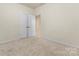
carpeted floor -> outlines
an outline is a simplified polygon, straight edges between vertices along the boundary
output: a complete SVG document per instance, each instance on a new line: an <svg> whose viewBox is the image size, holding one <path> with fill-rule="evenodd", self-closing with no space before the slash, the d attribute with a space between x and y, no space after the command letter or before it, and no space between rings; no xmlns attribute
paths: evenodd
<svg viewBox="0 0 79 59"><path fill-rule="evenodd" d="M10 42L3 44L0 45L0 56L75 56L79 55L79 49L77 48L75 48L64 45L54 42L52 42L48 40L37 38L31 38L27 39L22 39Z"/></svg>

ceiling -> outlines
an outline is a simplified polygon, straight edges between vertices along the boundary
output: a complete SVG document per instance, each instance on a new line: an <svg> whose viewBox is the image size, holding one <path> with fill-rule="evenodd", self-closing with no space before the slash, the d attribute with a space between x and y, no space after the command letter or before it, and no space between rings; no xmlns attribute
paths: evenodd
<svg viewBox="0 0 79 59"><path fill-rule="evenodd" d="M44 3L22 3L22 5L24 5L34 9L41 6L42 5L46 4Z"/></svg>

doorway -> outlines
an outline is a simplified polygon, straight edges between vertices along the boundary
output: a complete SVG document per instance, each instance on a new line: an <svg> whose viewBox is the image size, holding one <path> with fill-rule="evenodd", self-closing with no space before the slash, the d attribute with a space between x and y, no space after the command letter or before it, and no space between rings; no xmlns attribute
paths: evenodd
<svg viewBox="0 0 79 59"><path fill-rule="evenodd" d="M39 39L40 38L42 37L41 30L41 18L39 14L37 17L36 15L36 35Z"/></svg>

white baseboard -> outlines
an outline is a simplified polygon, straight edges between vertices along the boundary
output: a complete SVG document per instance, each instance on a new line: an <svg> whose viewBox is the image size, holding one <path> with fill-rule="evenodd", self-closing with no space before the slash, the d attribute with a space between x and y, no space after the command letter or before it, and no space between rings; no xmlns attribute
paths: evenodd
<svg viewBox="0 0 79 59"><path fill-rule="evenodd" d="M53 42L54 42L65 45L77 48L79 48L79 46L77 45L72 44L68 42L68 43L60 40L56 40L59 38L50 38L47 36L45 36L44 39L49 40ZM18 40L23 39L25 37L21 38L14 38L10 40L1 41L0 44L1 45L2 44L6 44L6 43Z"/></svg>
<svg viewBox="0 0 79 59"><path fill-rule="evenodd" d="M28 37L17 37L19 38L14 38L2 41L0 41L0 45L3 44L4 44L15 41L24 39L28 39ZM33 38L33 37L32 36L32 38Z"/></svg>
<svg viewBox="0 0 79 59"><path fill-rule="evenodd" d="M50 38L46 36L45 35L44 39L50 40L57 43L61 44L72 47L77 48L79 48L79 46L77 45L72 44L68 42L68 43L60 40L56 40L59 38L55 39L57 38Z"/></svg>
<svg viewBox="0 0 79 59"><path fill-rule="evenodd" d="M21 39L19 38L13 38L11 39L0 41L0 45L3 44L4 44L14 41Z"/></svg>

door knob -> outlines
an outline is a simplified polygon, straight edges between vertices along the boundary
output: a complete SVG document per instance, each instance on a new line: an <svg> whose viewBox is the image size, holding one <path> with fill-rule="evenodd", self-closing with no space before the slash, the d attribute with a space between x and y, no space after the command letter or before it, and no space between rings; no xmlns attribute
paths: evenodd
<svg viewBox="0 0 79 59"><path fill-rule="evenodd" d="M30 28L28 25L26 28Z"/></svg>

